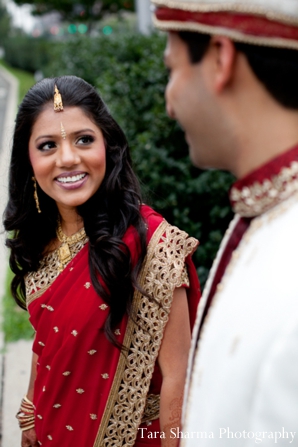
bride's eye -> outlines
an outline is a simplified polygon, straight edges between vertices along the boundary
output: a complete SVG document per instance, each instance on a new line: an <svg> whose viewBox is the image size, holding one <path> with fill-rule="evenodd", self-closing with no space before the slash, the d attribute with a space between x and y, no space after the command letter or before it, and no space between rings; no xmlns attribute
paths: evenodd
<svg viewBox="0 0 298 447"><path fill-rule="evenodd" d="M55 142L51 141L46 141L48 142L44 142L38 145L38 150L43 151L48 151L56 147L56 146Z"/></svg>
<svg viewBox="0 0 298 447"><path fill-rule="evenodd" d="M81 144L86 145L90 144L94 142L94 137L89 135L83 135L85 136L81 136L77 141L77 143Z"/></svg>

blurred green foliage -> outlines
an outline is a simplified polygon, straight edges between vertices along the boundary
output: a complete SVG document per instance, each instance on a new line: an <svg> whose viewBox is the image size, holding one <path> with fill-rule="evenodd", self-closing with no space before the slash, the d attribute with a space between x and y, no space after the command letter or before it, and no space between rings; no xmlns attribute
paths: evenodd
<svg viewBox="0 0 298 447"><path fill-rule="evenodd" d="M6 6L3 0L0 0L0 46L3 46L3 41L7 36L9 33L11 26L11 18L7 11Z"/></svg>
<svg viewBox="0 0 298 447"><path fill-rule="evenodd" d="M128 34L120 36L74 39L51 46L50 62L44 70L44 76L57 76L65 74L73 74L81 77L97 87L112 113L127 135L131 149L135 169L141 181L146 201L163 214L167 220L183 229L200 240L201 245L194 257L202 284L204 283L208 272L231 216L227 193L233 179L230 174L214 170L200 171L191 165L183 133L177 124L168 118L165 111L164 91L167 80L167 74L163 64L163 52L165 44L165 36L156 34L149 37L136 34Z"/></svg>
<svg viewBox="0 0 298 447"><path fill-rule="evenodd" d="M5 337L5 342L11 342L16 341L20 339L32 339L34 335L34 331L28 319L28 313L23 310L16 304L11 295L10 289L10 285L13 275L9 268L6 280L6 291L2 301L3 321L1 330L3 330Z"/></svg>
<svg viewBox="0 0 298 447"><path fill-rule="evenodd" d="M21 31L15 30L10 36L3 40L3 47L5 51L5 61L13 67L33 73L41 69L49 62L51 42L41 38L34 38Z"/></svg>
<svg viewBox="0 0 298 447"><path fill-rule="evenodd" d="M122 11L134 11L134 0L84 0L83 2L79 2L71 0L13 0L17 5L32 4L32 12L36 15L43 15L54 11L59 12L63 20L67 20L86 21L90 22L102 19L105 15L113 13L118 13Z"/></svg>

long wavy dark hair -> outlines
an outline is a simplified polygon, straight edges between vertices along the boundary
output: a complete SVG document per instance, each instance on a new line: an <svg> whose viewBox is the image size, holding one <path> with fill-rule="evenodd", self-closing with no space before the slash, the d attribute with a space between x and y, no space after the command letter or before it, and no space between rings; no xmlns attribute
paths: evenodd
<svg viewBox="0 0 298 447"><path fill-rule="evenodd" d="M37 186L40 205L42 213L37 213L33 194L34 190L32 180L33 172L29 157L28 145L33 125L40 114L49 104L53 104L54 85L56 84L62 96L64 107L79 107L98 127L103 133L106 149L106 171L104 179L97 192L85 203L78 207L78 213L82 216L89 241L89 265L92 283L96 291L111 308L105 327L106 338L117 345L113 331L126 312L130 314L134 287L138 288L137 277L146 252L146 228L140 213L141 196L139 183L133 171L127 141L123 132L110 113L95 89L85 81L75 76L64 76L44 79L31 88L20 105L16 119L9 175L9 198L4 217L4 225L9 234L5 244L10 248L10 266L14 276L11 285L12 295L19 306L26 309L26 302L24 277L28 272L37 270L44 252L56 235L58 211L55 201L46 194ZM136 228L136 243L139 254L138 265L132 266L130 251L121 239L130 225ZM102 286L98 279L98 274L103 278L106 288Z"/></svg>

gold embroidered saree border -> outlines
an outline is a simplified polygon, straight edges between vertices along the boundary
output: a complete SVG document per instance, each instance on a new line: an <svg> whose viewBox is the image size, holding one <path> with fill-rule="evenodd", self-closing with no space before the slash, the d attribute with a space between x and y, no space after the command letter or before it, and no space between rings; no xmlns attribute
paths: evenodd
<svg viewBox="0 0 298 447"><path fill-rule="evenodd" d="M124 370L127 358L127 354L123 353L120 356L119 362L110 393L104 413L94 445L94 447L102 447L106 430L114 407L114 403L118 393L123 375ZM150 245L151 247L155 241L156 244L157 234L160 236L162 235L161 231L164 231L165 225L165 221L160 224L160 225L152 237L148 245L147 251L147 255L144 261L144 266L141 271L141 274L139 280L141 285L143 284L146 273L146 266L148 262L148 257L150 257ZM130 346L132 341L133 332L135 328L135 324L133 320L129 319L123 343L124 346ZM132 311L134 315L137 311L138 307L141 296L141 294L139 291L135 291L133 301L133 306Z"/></svg>
<svg viewBox="0 0 298 447"><path fill-rule="evenodd" d="M147 247L147 253L139 279L140 285L155 300L150 300L139 292L135 291L133 302L133 313L135 322L129 319L123 344L130 347L129 352L121 355L104 413L95 442L93 447L123 447L133 446L135 441L146 403L146 399L155 365L172 302L174 290L181 281L185 257L194 251L198 243L194 238L189 238L187 234L163 221L156 230Z"/></svg>
<svg viewBox="0 0 298 447"><path fill-rule="evenodd" d="M60 262L58 254L58 249L57 249L47 255L41 260L39 269L36 271L30 272L26 275L25 279L26 293L26 304L27 308L33 301L43 295L46 291L53 283L57 278L61 272L60 266ZM82 241L80 241L74 244L70 247L71 254L71 258L65 266L66 268L68 265L83 248L88 241L88 236Z"/></svg>

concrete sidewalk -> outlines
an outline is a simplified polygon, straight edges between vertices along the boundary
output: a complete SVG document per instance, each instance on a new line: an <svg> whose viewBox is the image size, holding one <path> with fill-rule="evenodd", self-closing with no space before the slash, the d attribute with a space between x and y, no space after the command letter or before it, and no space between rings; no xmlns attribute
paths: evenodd
<svg viewBox="0 0 298 447"><path fill-rule="evenodd" d="M26 392L28 384L29 378L31 359L31 342L27 342L22 340L16 343L4 344L3 334L0 330L0 371L1 375L0 396L1 409L0 418L0 431L1 435L0 442L0 447L16 447L20 445L21 435L15 417L21 399ZM2 304L1 300L5 291L5 280L8 266L7 257L7 252L4 246L5 237L2 225L2 216L7 200L8 176L8 168L9 164L11 143L17 104L18 84L15 78L0 66L0 106L1 124L0 147L0 214L1 218L0 247L0 317L2 320Z"/></svg>
<svg viewBox="0 0 298 447"><path fill-rule="evenodd" d="M21 340L15 343L10 343L6 345L4 358L3 397L2 424L2 442L1 447L15 447L20 446L21 434L15 415L18 410L22 397L26 394L29 381L31 362L31 348L32 342Z"/></svg>

